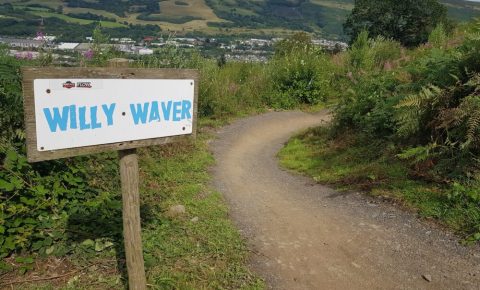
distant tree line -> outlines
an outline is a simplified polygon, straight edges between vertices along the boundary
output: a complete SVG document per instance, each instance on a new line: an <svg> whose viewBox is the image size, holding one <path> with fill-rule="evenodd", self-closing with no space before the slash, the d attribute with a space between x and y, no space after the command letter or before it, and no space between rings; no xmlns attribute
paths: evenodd
<svg viewBox="0 0 480 290"><path fill-rule="evenodd" d="M67 13L66 15L71 17L89 20L100 21L105 21L116 22L116 19L114 18L107 17L100 15L95 14L88 12L86 13Z"/></svg>
<svg viewBox="0 0 480 290"><path fill-rule="evenodd" d="M190 21L197 20L203 20L203 18L194 16L187 15L181 16L176 16L156 15L148 14L144 13L146 14L141 14L137 16L137 19L148 21L162 21L171 23L180 24L186 23Z"/></svg>

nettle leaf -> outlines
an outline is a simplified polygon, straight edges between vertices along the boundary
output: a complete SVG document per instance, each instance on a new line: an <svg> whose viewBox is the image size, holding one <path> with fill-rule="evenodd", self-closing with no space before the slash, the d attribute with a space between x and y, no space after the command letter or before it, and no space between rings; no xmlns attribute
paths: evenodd
<svg viewBox="0 0 480 290"><path fill-rule="evenodd" d="M44 196L50 192L42 185L37 185L39 186L36 186L32 189L34 190L36 195L40 196Z"/></svg>
<svg viewBox="0 0 480 290"><path fill-rule="evenodd" d="M25 204L31 206L35 205L36 204L36 200L32 198L27 198L23 196L21 198L20 196L20 201Z"/></svg>
<svg viewBox="0 0 480 290"><path fill-rule="evenodd" d="M85 240L80 244L87 247L91 247L95 246L95 242L94 241L90 239L87 239Z"/></svg>
<svg viewBox="0 0 480 290"><path fill-rule="evenodd" d="M99 252L104 250L108 248L113 246L113 243L109 241L96 240L95 245L95 251Z"/></svg>
<svg viewBox="0 0 480 290"><path fill-rule="evenodd" d="M52 245L52 246L46 249L45 252L47 255L51 255L54 251L55 249L55 245Z"/></svg>
<svg viewBox="0 0 480 290"><path fill-rule="evenodd" d="M54 240L50 237L47 237L43 242L43 243L45 246L49 246L52 245L53 241Z"/></svg>
<svg viewBox="0 0 480 290"><path fill-rule="evenodd" d="M15 246L14 237L10 236L6 238L3 245L3 248L10 250L14 250L15 248Z"/></svg>
<svg viewBox="0 0 480 290"><path fill-rule="evenodd" d="M33 243L31 249L32 247L32 250L36 251L42 248L44 244L43 245L43 241L37 241Z"/></svg>
<svg viewBox="0 0 480 290"><path fill-rule="evenodd" d="M0 270L3 271L8 272L12 270L13 268L13 266L6 263L2 261L0 261Z"/></svg>
<svg viewBox="0 0 480 290"><path fill-rule="evenodd" d="M25 224L36 224L37 222L35 219L31 218L26 218L24 221Z"/></svg>
<svg viewBox="0 0 480 290"><path fill-rule="evenodd" d="M3 179L0 179L0 189L7 191L11 191L15 188L14 184Z"/></svg>
<svg viewBox="0 0 480 290"><path fill-rule="evenodd" d="M23 180L17 177L13 177L10 182L11 182L12 186L13 184L16 190L24 188L24 186L25 184Z"/></svg>
<svg viewBox="0 0 480 290"><path fill-rule="evenodd" d="M34 261L35 260L31 257L18 257L14 260L18 263L28 264L32 264Z"/></svg>
<svg viewBox="0 0 480 290"><path fill-rule="evenodd" d="M17 152L13 150L8 150L6 154L6 156L7 160L11 161L15 161L17 160L17 156L18 156Z"/></svg>

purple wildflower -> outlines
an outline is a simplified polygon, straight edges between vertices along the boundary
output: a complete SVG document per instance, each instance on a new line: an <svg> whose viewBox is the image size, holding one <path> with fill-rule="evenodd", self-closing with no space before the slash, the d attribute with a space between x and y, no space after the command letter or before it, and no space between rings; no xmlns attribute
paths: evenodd
<svg viewBox="0 0 480 290"><path fill-rule="evenodd" d="M36 38L43 39L44 39L45 36L43 32L41 31L37 31L36 36L38 37Z"/></svg>
<svg viewBox="0 0 480 290"><path fill-rule="evenodd" d="M83 54L86 59L90 60L92 59L94 55L94 51L90 49L88 50Z"/></svg>

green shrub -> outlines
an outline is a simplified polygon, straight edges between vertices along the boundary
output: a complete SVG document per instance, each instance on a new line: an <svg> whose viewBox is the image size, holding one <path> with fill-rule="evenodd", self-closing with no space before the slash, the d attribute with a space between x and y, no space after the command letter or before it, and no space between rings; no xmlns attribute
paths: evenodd
<svg viewBox="0 0 480 290"><path fill-rule="evenodd" d="M375 66L375 59L370 46L371 42L367 31L362 31L358 36L354 43L352 44L350 49L348 53L351 68L358 70L360 69L367 70L372 70Z"/></svg>
<svg viewBox="0 0 480 290"><path fill-rule="evenodd" d="M269 65L269 74L271 77L271 81L273 88L273 94L269 96L269 104L274 107L279 108L292 108L300 104L315 104L327 100L333 93L332 83L335 69L328 56L322 51L315 49L294 51L284 56L274 58Z"/></svg>
<svg viewBox="0 0 480 290"><path fill-rule="evenodd" d="M362 31L347 53L350 64L350 69L354 71L358 70L366 72L383 69L387 62L391 63L400 58L402 53L402 47L399 42L379 36L374 39L369 39L368 31Z"/></svg>
<svg viewBox="0 0 480 290"><path fill-rule="evenodd" d="M202 81L200 87L199 109L200 115L220 118L256 110L261 110L265 105L265 97L270 90L266 68L264 64L230 62L219 68L214 61L208 61L204 65L201 70Z"/></svg>
<svg viewBox="0 0 480 290"><path fill-rule="evenodd" d="M365 76L357 81L339 100L334 112L334 125L337 131L342 131L347 129L353 129L361 131L371 136L382 138L387 138L391 136L395 130L394 112L393 108L398 101L397 91L399 83L392 73L388 73L384 72L377 75L371 75Z"/></svg>
<svg viewBox="0 0 480 290"><path fill-rule="evenodd" d="M478 96L480 81L480 41L478 34L480 23L473 23L465 36L455 36L456 46L452 44L441 24L430 35L430 44L413 50L405 50L395 42L381 38L369 41L367 32L362 32L347 53L349 76L349 81L345 95L341 97L335 112L334 124L336 132L343 132L353 129L376 138L389 139L399 145L399 157L408 157L416 164L430 164L425 170L436 179L443 180L468 179L478 175L480 168L479 158L480 148L480 100ZM387 69L386 63L394 64Z"/></svg>
<svg viewBox="0 0 480 290"><path fill-rule="evenodd" d="M432 47L437 48L446 48L446 47L448 43L448 39L444 24L440 23L430 34L428 40L428 42Z"/></svg>
<svg viewBox="0 0 480 290"><path fill-rule="evenodd" d="M105 217L105 220L112 220L120 207L118 199L116 164L109 155L102 155L92 158L81 157L33 164L27 163L25 147L25 135L23 127L23 102L19 70L21 62L2 54L0 59L0 126L2 133L0 140L0 257L4 257L13 252L30 251L37 251L44 254L64 254L72 249L67 246L68 242L72 237L67 230L77 227L77 223L72 221L72 216L99 214Z"/></svg>

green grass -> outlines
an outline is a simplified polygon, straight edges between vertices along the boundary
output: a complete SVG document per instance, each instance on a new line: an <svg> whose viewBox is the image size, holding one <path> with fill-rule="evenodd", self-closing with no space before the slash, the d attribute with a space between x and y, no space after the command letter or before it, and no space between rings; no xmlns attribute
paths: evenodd
<svg viewBox="0 0 480 290"><path fill-rule="evenodd" d="M150 267L147 272L149 283L155 285L157 289L212 289L228 288L233 289L250 288L261 288L262 282L253 276L245 267L247 249L238 232L229 219L227 209L220 194L210 189L208 185L210 178L207 169L214 161L205 144L207 137L202 134L196 144L184 144L180 147L172 146L157 150L143 150L141 163L142 175L146 182L143 183L144 203L155 206L151 209L158 224L153 224L145 228L143 237L147 263ZM165 218L164 210L175 204L185 204L187 214L180 218ZM191 222L193 217L198 217L198 222Z"/></svg>
<svg viewBox="0 0 480 290"><path fill-rule="evenodd" d="M221 194L211 189L208 168L215 162L207 147L207 140L212 137L205 133L201 133L196 141L139 150L142 210L142 236L147 279L151 289L264 289L264 282L251 273L246 266L248 251L245 243L229 218L227 208ZM120 289L125 287L126 282L121 273L123 257L123 246L119 240L112 240L112 246L100 251L94 251L94 244L106 241L97 239L90 244L80 241L77 249L60 263L72 273L61 279L43 282L16 284L16 289ZM44 276L59 275L55 272L47 274L41 269L53 263L51 257L36 260L38 266L28 272L26 276L18 274L19 269L5 276L3 281L20 280L27 280L39 273ZM166 213L171 205L185 205L186 214L176 217L169 217ZM204 126L218 124L216 120L201 120ZM93 227L102 227L102 223L98 221ZM117 227L122 227L119 214ZM196 217L198 221L191 221Z"/></svg>
<svg viewBox="0 0 480 290"><path fill-rule="evenodd" d="M33 14L43 17L47 18L48 17L53 17L58 18L70 23L75 23L83 25L88 24L95 22L94 20L90 20L71 17L63 14L60 14L51 12L37 11L32 11ZM107 21L98 21L101 23L102 27L109 28L126 27L126 25L120 23Z"/></svg>
<svg viewBox="0 0 480 290"><path fill-rule="evenodd" d="M340 190L362 190L371 195L378 196L393 200L409 209L417 211L420 216L437 220L451 229L470 240L480 238L480 208L478 202L469 198L461 191L456 190L452 185L442 184L424 181L418 178L413 178L410 166L394 156L395 148L391 145L375 140L366 140L352 132L335 138L330 138L328 128L316 128L292 138L279 154L281 165L287 168L310 176L319 183L330 185ZM471 191L480 191L480 185L471 185ZM472 237L476 234L476 238Z"/></svg>

